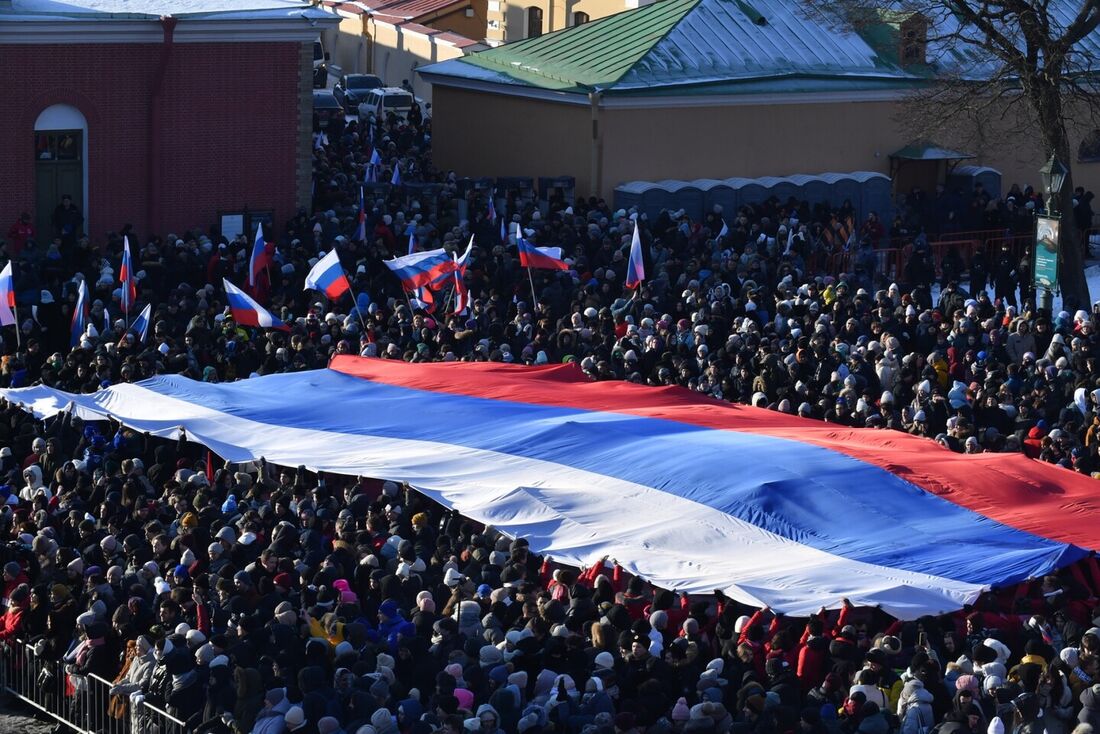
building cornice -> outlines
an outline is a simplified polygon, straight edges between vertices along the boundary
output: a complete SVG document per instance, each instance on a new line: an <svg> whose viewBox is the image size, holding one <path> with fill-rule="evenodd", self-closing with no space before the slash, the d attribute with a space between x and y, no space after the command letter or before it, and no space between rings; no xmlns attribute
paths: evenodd
<svg viewBox="0 0 1100 734"><path fill-rule="evenodd" d="M70 19L47 19L7 20L0 16L0 45L52 45L162 43L164 38L163 28L159 20ZM239 19L213 20L180 18L173 35L173 43L242 42L306 42L314 40L323 30L338 23L338 19L334 15L331 20L281 19L277 20Z"/></svg>

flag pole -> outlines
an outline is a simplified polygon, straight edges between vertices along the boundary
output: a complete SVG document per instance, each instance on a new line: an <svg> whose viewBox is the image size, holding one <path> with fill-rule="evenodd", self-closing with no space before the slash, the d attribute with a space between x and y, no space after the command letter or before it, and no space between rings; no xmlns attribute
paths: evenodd
<svg viewBox="0 0 1100 734"><path fill-rule="evenodd" d="M349 279L349 293L353 299L353 306L356 312L365 336L367 328L363 315L358 303L358 297L351 285L351 281Z"/></svg>
<svg viewBox="0 0 1100 734"><path fill-rule="evenodd" d="M533 281L532 270L530 266L528 266L527 269L532 296L533 303L532 306L532 314L536 310L538 305L537 298Z"/></svg>
<svg viewBox="0 0 1100 734"><path fill-rule="evenodd" d="M15 320L17 343L17 350L21 349L21 327L18 315L17 305L13 304L12 308Z"/></svg>

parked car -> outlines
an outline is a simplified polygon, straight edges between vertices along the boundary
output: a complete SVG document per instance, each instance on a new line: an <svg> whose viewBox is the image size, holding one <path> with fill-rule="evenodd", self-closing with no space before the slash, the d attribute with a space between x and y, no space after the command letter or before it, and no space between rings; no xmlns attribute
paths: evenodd
<svg viewBox="0 0 1100 734"><path fill-rule="evenodd" d="M344 109L336 99L333 93L328 90L313 90L313 127L315 131L323 130L329 127L332 120L337 118L342 119L344 115Z"/></svg>
<svg viewBox="0 0 1100 734"><path fill-rule="evenodd" d="M327 63L329 61L327 52L325 52L321 38L319 37L313 42L313 87L316 89L323 89L327 87L328 72Z"/></svg>
<svg viewBox="0 0 1100 734"><path fill-rule="evenodd" d="M390 113L394 113L400 118L406 117L413 104L420 104L409 91L399 87L384 87L370 90L365 99L358 107L358 115L360 120L369 119L372 115L378 118L387 117Z"/></svg>
<svg viewBox="0 0 1100 734"><path fill-rule="evenodd" d="M381 78L372 74L346 74L333 86L333 92L337 100L342 104L349 114L356 114L359 104L365 101L369 93L373 89L383 88L385 86Z"/></svg>

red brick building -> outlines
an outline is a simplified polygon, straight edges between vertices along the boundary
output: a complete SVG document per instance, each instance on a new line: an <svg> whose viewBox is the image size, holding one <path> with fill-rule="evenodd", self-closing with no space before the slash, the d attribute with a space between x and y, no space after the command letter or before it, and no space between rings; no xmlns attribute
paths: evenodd
<svg viewBox="0 0 1100 734"><path fill-rule="evenodd" d="M336 18L295 0L0 0L0 69L4 69L4 111L0 121L0 236L26 210L35 218L40 243L52 238L51 216L62 194L70 194L85 216L84 230L95 239L130 222L141 233L162 233L194 226L206 229L224 214L247 211L284 220L310 199L313 42Z"/></svg>

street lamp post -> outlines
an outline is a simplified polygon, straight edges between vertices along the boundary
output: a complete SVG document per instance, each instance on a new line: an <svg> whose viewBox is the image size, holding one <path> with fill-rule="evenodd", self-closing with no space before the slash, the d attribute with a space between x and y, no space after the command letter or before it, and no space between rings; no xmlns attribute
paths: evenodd
<svg viewBox="0 0 1100 734"><path fill-rule="evenodd" d="M1068 168L1052 153L1050 159L1039 169L1046 195L1047 216L1054 221L1060 219L1060 195L1068 173ZM1053 303L1052 283L1049 279L1041 280L1038 265L1039 250L1042 245L1042 236L1037 232L1032 272L1033 282L1037 288L1041 288L1039 308L1049 313L1052 309ZM1054 225L1053 230L1054 240L1051 244L1057 258L1060 248L1060 226Z"/></svg>

